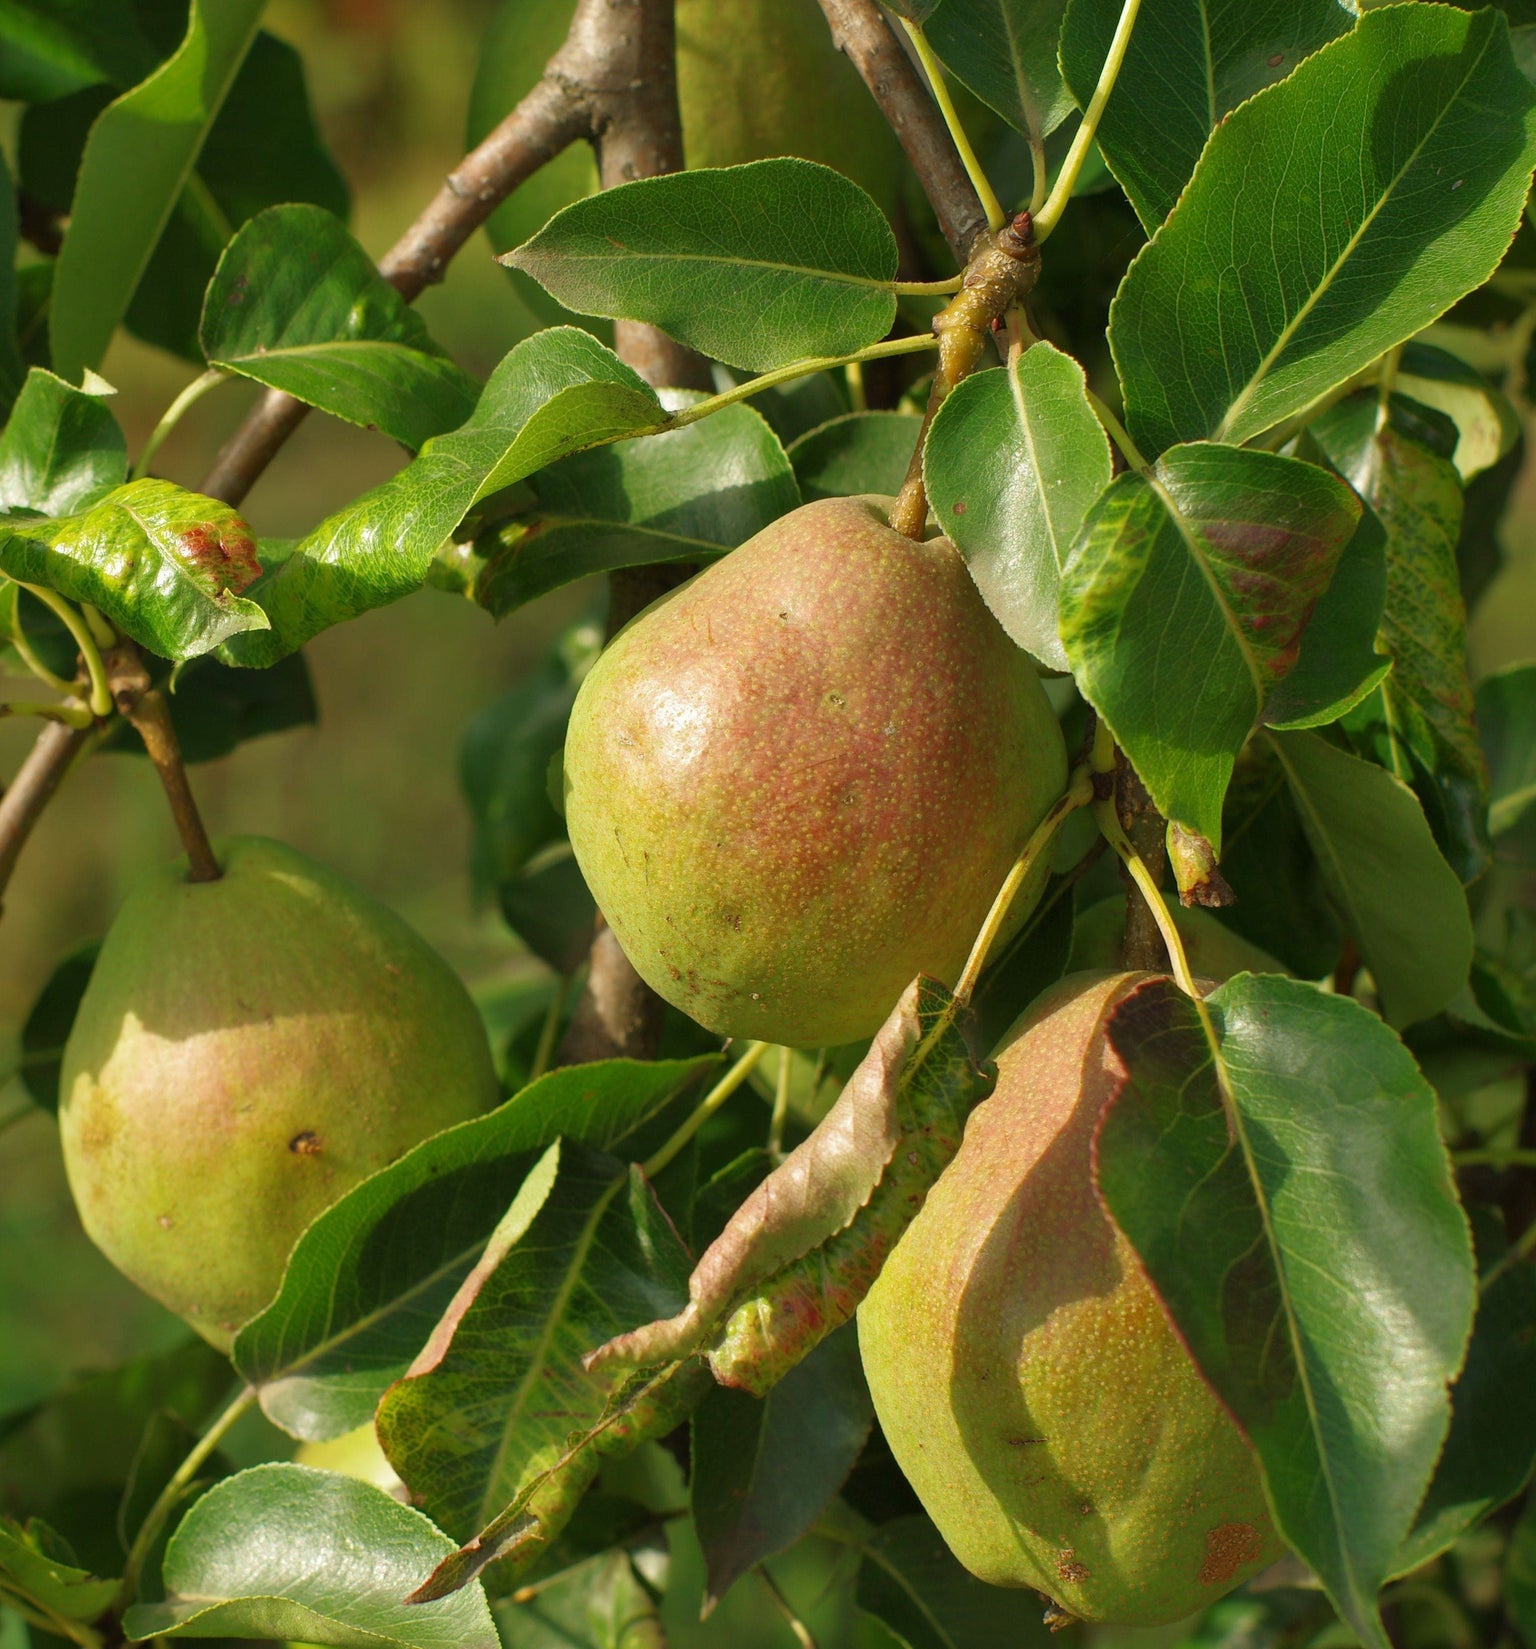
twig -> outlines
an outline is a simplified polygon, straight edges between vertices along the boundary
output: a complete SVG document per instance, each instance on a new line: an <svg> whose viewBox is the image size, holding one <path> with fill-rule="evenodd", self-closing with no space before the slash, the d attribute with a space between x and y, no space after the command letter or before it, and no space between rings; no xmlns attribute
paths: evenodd
<svg viewBox="0 0 1536 1649"><path fill-rule="evenodd" d="M162 783L178 833L188 858L190 882L216 882L222 875L193 796L175 732L163 695L150 686L150 679L137 648L127 642L109 655L114 704L139 734Z"/></svg>
<svg viewBox="0 0 1536 1649"><path fill-rule="evenodd" d="M18 771L12 784L0 798L0 902L32 829L59 788L77 756L87 747L92 731L52 722L42 731Z"/></svg>
<svg viewBox="0 0 1536 1649"><path fill-rule="evenodd" d="M835 42L861 75L902 146L936 214L940 228L960 267L968 262L978 236L987 232L987 215L968 176L939 111L874 0L819 0Z"/></svg>

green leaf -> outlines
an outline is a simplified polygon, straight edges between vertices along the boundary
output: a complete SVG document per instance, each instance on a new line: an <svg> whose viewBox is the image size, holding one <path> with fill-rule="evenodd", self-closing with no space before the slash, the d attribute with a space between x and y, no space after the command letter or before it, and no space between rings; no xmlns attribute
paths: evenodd
<svg viewBox="0 0 1536 1649"><path fill-rule="evenodd" d="M70 222L56 266L49 321L54 363L61 376L71 380L100 362L117 322L122 318L195 163L197 155L253 39L262 9L261 0L226 0L220 5L191 0L186 36L177 51L140 84L110 105L92 128L76 185Z"/></svg>
<svg viewBox="0 0 1536 1649"><path fill-rule="evenodd" d="M1373 975L1387 1020L1396 1027L1411 1024L1444 1008L1466 983L1474 941L1465 896L1457 877L1437 849L1414 794L1385 770L1351 755L1314 733L1277 733L1271 737L1331 901Z"/></svg>
<svg viewBox="0 0 1536 1649"><path fill-rule="evenodd" d="M1526 1643L1536 1637L1536 1502L1530 1502L1511 1534L1505 1561L1505 1605L1509 1618Z"/></svg>
<svg viewBox="0 0 1536 1649"><path fill-rule="evenodd" d="M1520 436L1520 418L1509 400L1471 367L1450 353L1416 340L1406 344L1400 355L1395 388L1402 394L1451 418L1457 428L1457 442L1451 456L1463 483L1486 471L1512 450Z"/></svg>
<svg viewBox="0 0 1536 1649"><path fill-rule="evenodd" d="M499 897L503 918L534 954L559 973L573 976L588 956L595 930L596 906L568 842L562 841L539 853L521 872L501 885Z"/></svg>
<svg viewBox="0 0 1536 1649"><path fill-rule="evenodd" d="M1067 0L941 0L925 27L928 41L943 63L977 96L1021 132L1043 139L1073 111L1072 96L1064 85L1057 63L1057 39Z"/></svg>
<svg viewBox="0 0 1536 1649"><path fill-rule="evenodd" d="M1387 423L1377 430L1376 397L1365 395L1340 404L1312 426L1313 436L1382 522L1387 532L1387 586L1379 642L1395 666L1376 699L1365 702L1351 720L1352 729L1364 729L1380 760L1407 783L1424 773L1430 794L1422 796L1448 857L1464 881L1473 880L1486 865L1487 776L1474 718L1474 697L1466 663L1466 616L1459 585L1457 546L1462 516L1462 492L1455 466L1400 430L1397 402Z"/></svg>
<svg viewBox="0 0 1536 1649"><path fill-rule="evenodd" d="M1048 342L1039 342L1003 368L976 373L961 382L941 406L928 435L924 457L926 487L940 525L962 553L989 607L1014 642L1051 668L1064 671L1070 667L1058 630L1060 576L1088 511L1113 475L1109 442L1089 404L1083 368Z"/></svg>
<svg viewBox="0 0 1536 1649"><path fill-rule="evenodd" d="M712 1608L739 1578L763 1560L787 1549L811 1528L841 1487L869 1435L874 1414L860 1364L855 1325L847 1323L819 1345L761 1400L723 1386L712 1393L695 1413L692 1430L691 1505L707 1571L705 1608Z"/></svg>
<svg viewBox="0 0 1536 1649"><path fill-rule="evenodd" d="M1434 1476L1409 1535L1397 1555L1393 1571L1405 1574L1443 1551L1491 1511L1521 1491L1536 1465L1536 1337L1530 1330L1536 1319L1536 1269L1528 1263L1501 1263L1507 1251L1500 1232L1498 1241L1485 1243L1482 1222L1475 1222L1480 1256L1488 1249L1481 1292L1466 1360L1452 1391L1452 1424Z"/></svg>
<svg viewBox="0 0 1536 1649"><path fill-rule="evenodd" d="M97 606L124 633L164 658L183 659L206 653L240 631L267 627L262 607L240 595L259 574L254 541L244 520L226 505L160 480L141 479L113 489L84 511L57 519L0 522L0 570L19 580L47 586L72 599Z"/></svg>
<svg viewBox="0 0 1536 1649"><path fill-rule="evenodd" d="M76 389L45 369L31 368L0 439L0 511L33 511L46 516L67 515L88 507L128 479L126 439L103 395Z"/></svg>
<svg viewBox="0 0 1536 1649"><path fill-rule="evenodd" d="M1387 1649L1375 1601L1434 1469L1450 1420L1447 1386L1460 1366L1476 1298L1469 1237L1436 1121L1437 1098L1404 1048L1379 1019L1353 1001L1280 976L1241 974L1209 998L1221 1041L1218 1060L1191 1002L1168 980L1151 980L1124 1000L1109 1023L1109 1039L1127 1069L1123 1085L1105 1107L1095 1148L1098 1187L1115 1222L1130 1240L1202 1371L1250 1437L1262 1461L1269 1499L1281 1533L1320 1577L1337 1609L1366 1645Z"/></svg>
<svg viewBox="0 0 1536 1649"><path fill-rule="evenodd" d="M553 296L577 313L645 321L730 366L762 371L805 357L846 355L885 336L895 318L896 241L876 202L843 175L819 164L783 158L636 180L571 204L503 261L532 275Z"/></svg>
<svg viewBox="0 0 1536 1649"><path fill-rule="evenodd" d="M576 454L528 477L535 503L508 523L483 536L475 548L485 561L474 578L474 598L498 617L578 578L623 567L675 561L704 562L747 540L801 501L790 463L777 437L755 410L735 405L681 429ZM702 397L672 392L664 400L673 411Z"/></svg>
<svg viewBox="0 0 1536 1649"><path fill-rule="evenodd" d="M377 428L414 450L429 438L460 426L474 409L479 386L434 343L421 318L386 280L339 220L319 207L297 204L272 207L247 221L224 251L203 305L200 339L209 364L249 377L354 423Z"/></svg>
<svg viewBox="0 0 1536 1649"><path fill-rule="evenodd" d="M101 946L97 940L76 947L56 966L33 1003L21 1030L22 1082L38 1107L57 1113L63 1051Z"/></svg>
<svg viewBox="0 0 1536 1649"><path fill-rule="evenodd" d="M1352 19L1338 0L1165 0L1140 15L1096 136L1105 159L1150 234L1166 218L1193 171L1210 134L1232 110L1262 88L1289 75L1296 64L1331 39L1347 32ZM1061 69L1079 105L1085 108L1095 88L1122 10L1119 0L1073 0L1060 33Z"/></svg>
<svg viewBox="0 0 1536 1649"><path fill-rule="evenodd" d="M315 1440L338 1436L368 1421L384 1388L402 1376L473 1266L506 1210L512 1190L535 1157L561 1135L597 1150L614 1151L719 1060L706 1058L651 1063L617 1060L555 1070L531 1084L495 1111L437 1135L357 1186L309 1227L294 1248L282 1287L271 1304L239 1333L232 1355L243 1378L258 1387L266 1416L295 1436Z"/></svg>
<svg viewBox="0 0 1536 1649"><path fill-rule="evenodd" d="M923 423L919 415L892 411L847 413L812 428L794 440L787 450L802 496L807 503L824 497L872 494L894 497L904 480Z"/></svg>
<svg viewBox="0 0 1536 1649"><path fill-rule="evenodd" d="M1033 1594L988 1586L969 1574L952 1555L927 1517L917 1513L883 1524L862 1543L856 1596L859 1609L882 1623L906 1649L1041 1649L1052 1640L1041 1619L1041 1606Z"/></svg>
<svg viewBox="0 0 1536 1649"><path fill-rule="evenodd" d="M44 1524L32 1519L26 1526L0 1514L0 1584L41 1605L52 1614L68 1621L92 1621L103 1613L118 1592L120 1581L98 1578L76 1565L73 1554L61 1538Z"/></svg>
<svg viewBox="0 0 1536 1649"><path fill-rule="evenodd" d="M129 0L5 0L0 6L0 97L23 102L48 102L104 80L129 85L150 70L156 57Z"/></svg>
<svg viewBox="0 0 1536 1649"><path fill-rule="evenodd" d="M1302 635L1297 664L1269 697L1263 714L1266 725L1282 728L1315 727L1336 721L1379 685L1392 667L1392 661L1379 652L1377 639L1387 593L1387 535L1378 517L1367 507Z"/></svg>
<svg viewBox="0 0 1536 1649"><path fill-rule="evenodd" d="M1236 108L1217 126L1176 209L1129 270L1112 307L1110 339L1126 394L1127 422L1140 448L1151 456L1179 440L1244 441L1288 417L1426 325L1487 278L1503 256L1520 216L1536 154L1536 92L1511 59L1506 23L1491 9L1471 15L1447 6L1404 4L1368 11L1349 34L1313 54L1286 79Z"/></svg>
<svg viewBox="0 0 1536 1649"><path fill-rule="evenodd" d="M675 1309L685 1295L688 1255L645 1180L604 1154L561 1140L541 1159L411 1371L384 1394L375 1419L381 1443L395 1469L438 1524L467 1541L565 1455L571 1434L600 1421L609 1407L613 1381L584 1371L582 1356L615 1333Z"/></svg>
<svg viewBox="0 0 1536 1649"><path fill-rule="evenodd" d="M282 202L308 203L345 218L350 204L349 191L321 137L306 85L304 63L294 47L263 30L257 35L199 153L195 167L160 238L127 312L126 326L138 336L195 362L203 359L197 332L206 290L221 253L232 233L258 212Z"/></svg>
<svg viewBox="0 0 1536 1649"><path fill-rule="evenodd" d="M1126 471L1093 504L1062 574L1060 634L1079 687L1108 723L1163 814L1220 847L1222 802L1235 760L1274 688L1296 664L1302 631L1360 517L1360 502L1339 479L1314 465L1268 453L1198 443L1169 451L1151 475Z"/></svg>
<svg viewBox="0 0 1536 1649"><path fill-rule="evenodd" d="M224 651L228 662L250 666L268 665L329 626L400 598L421 586L438 551L476 503L571 453L662 421L663 413L653 391L611 352L577 328L553 328L529 338L509 352L488 380L473 414L461 428L428 441L416 459L393 478L359 497L301 541L280 568L251 592L270 617L272 634L237 642Z"/></svg>
<svg viewBox="0 0 1536 1649"><path fill-rule="evenodd" d="M1513 666L1484 679L1476 690L1477 719L1491 777L1490 831L1496 836L1512 828L1536 800L1536 663Z"/></svg>
<svg viewBox="0 0 1536 1649"><path fill-rule="evenodd" d="M277 1463L252 1468L216 1485L189 1511L170 1541L164 1564L165 1601L133 1605L124 1617L124 1632L134 1642L154 1637L297 1639L344 1649L498 1649L499 1641L485 1596L477 1586L435 1603L409 1607L401 1600L422 1575L452 1550L452 1543L425 1517L367 1482L291 1464Z"/></svg>

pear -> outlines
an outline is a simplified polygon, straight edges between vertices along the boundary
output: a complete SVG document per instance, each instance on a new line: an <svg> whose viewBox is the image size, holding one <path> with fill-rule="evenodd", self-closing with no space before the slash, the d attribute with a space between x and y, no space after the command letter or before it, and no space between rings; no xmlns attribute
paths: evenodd
<svg viewBox="0 0 1536 1649"><path fill-rule="evenodd" d="M996 1090L971 1114L960 1150L901 1239L858 1314L861 1353L877 1413L896 1459L957 1558L986 1583L1037 1588L1073 1617L1143 1627L1177 1620L1202 1608L1281 1554L1251 1449L1178 1338L1129 1244L1109 1222L1095 1194L1089 1158L1099 1114L1124 1072L1104 1032L1113 1007L1148 974L1074 974L1044 995L1000 1044Z"/></svg>
<svg viewBox="0 0 1536 1649"><path fill-rule="evenodd" d="M1241 971L1288 974L1286 967L1269 953L1232 930L1205 909L1173 905L1172 914L1192 971L1197 977L1223 983ZM1124 894L1113 895L1089 907L1076 917L1067 971L1116 970L1121 966L1121 947L1125 933L1126 902Z"/></svg>
<svg viewBox="0 0 1536 1649"><path fill-rule="evenodd" d="M834 497L797 508L633 620L598 658L575 699L565 750L565 810L574 852L599 906L639 973L658 993L712 1031L802 1047L837 1045L872 1035L919 971L953 984L1001 882L1028 835L1065 787L1063 738L1032 665L992 618L950 541L915 542L888 527L888 500ZM1046 868L1043 862L1012 908L1015 926L1035 903Z"/></svg>
<svg viewBox="0 0 1536 1649"><path fill-rule="evenodd" d="M69 1182L87 1234L118 1268L222 1350L277 1291L291 1246L306 1226L349 1188L434 1133L495 1104L499 1091L482 1021L458 977L405 922L337 875L280 843L247 836L221 846L222 880L191 884L181 863L153 872L132 889L106 937L65 1048L59 1122Z"/></svg>

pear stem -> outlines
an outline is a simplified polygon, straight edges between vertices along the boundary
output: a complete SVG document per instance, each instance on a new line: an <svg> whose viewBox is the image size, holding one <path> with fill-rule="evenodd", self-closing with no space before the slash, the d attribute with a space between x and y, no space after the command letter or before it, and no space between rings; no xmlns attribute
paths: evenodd
<svg viewBox="0 0 1536 1649"><path fill-rule="evenodd" d="M188 780L178 741L163 694L150 686L150 678L137 649L127 645L112 656L112 688L116 707L138 732L160 778L189 866L188 881L195 883L218 881L222 876Z"/></svg>
<svg viewBox="0 0 1536 1649"><path fill-rule="evenodd" d="M773 1044L754 1040L675 1132L641 1167L647 1178L653 1178L669 1165L703 1125L745 1081Z"/></svg>
<svg viewBox="0 0 1536 1649"><path fill-rule="evenodd" d="M779 1047L780 1056L766 1150L776 1163L783 1157L783 1142L789 1102L792 1051L787 1047Z"/></svg>
<svg viewBox="0 0 1536 1649"><path fill-rule="evenodd" d="M1015 897L1041 857L1050 847L1062 823L1074 811L1094 800L1093 778L1086 767L1079 767L1071 776L1067 789L1047 813L1031 835L1002 883L974 944L954 992L955 999L963 1005L969 1002L989 954L1006 921Z"/></svg>
<svg viewBox="0 0 1536 1649"><path fill-rule="evenodd" d="M1192 975L1182 940L1160 889L1145 862L1132 844L1121 824L1112 792L1108 797L1096 799L1093 805L1094 816L1102 833L1121 859L1151 911L1169 955L1174 978L1181 988L1198 1003L1204 1002Z"/></svg>
<svg viewBox="0 0 1536 1649"><path fill-rule="evenodd" d="M126 1561L119 1603L123 1607L134 1599L144 1562L167 1519L205 1461L209 1458L232 1427L255 1404L257 1393L254 1387L244 1387L207 1427L169 1480L151 1507L135 1536Z"/></svg>

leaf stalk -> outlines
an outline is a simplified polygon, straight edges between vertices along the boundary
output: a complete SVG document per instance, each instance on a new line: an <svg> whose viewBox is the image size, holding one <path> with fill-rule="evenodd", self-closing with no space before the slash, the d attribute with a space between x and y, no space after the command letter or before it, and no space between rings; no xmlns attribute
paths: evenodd
<svg viewBox="0 0 1536 1649"><path fill-rule="evenodd" d="M901 17L902 25L916 51L959 157L986 215L988 227L994 234L1004 226L1006 215L974 151L947 88L942 66L920 27L906 17Z"/></svg>

